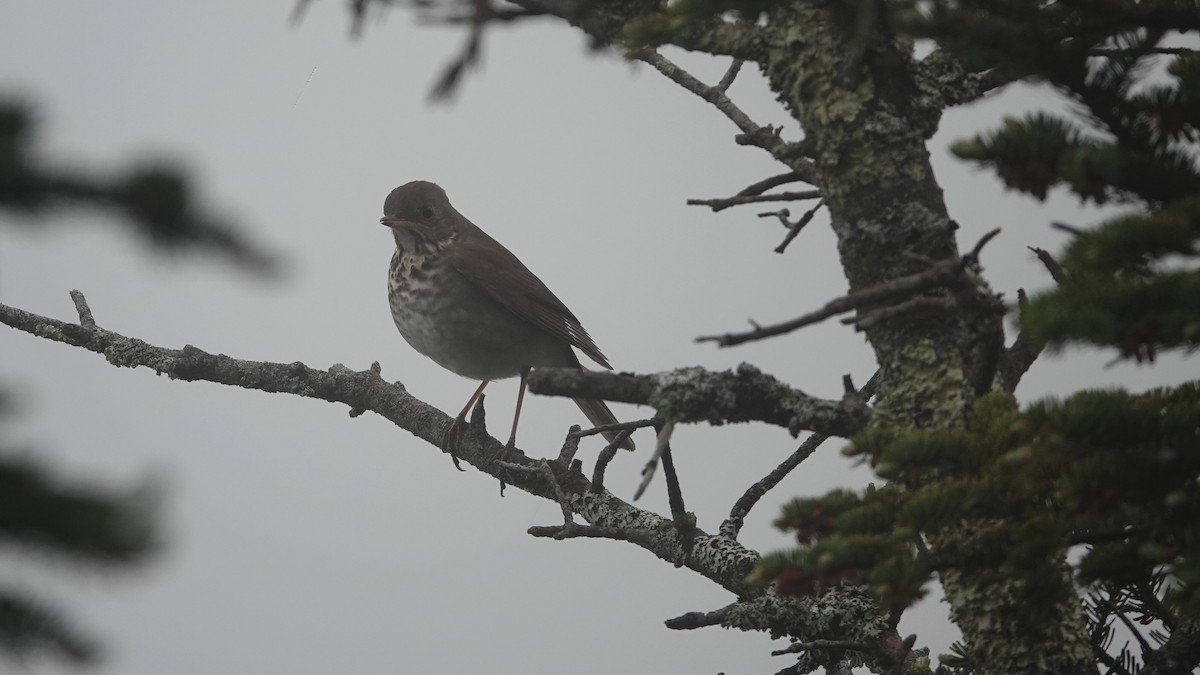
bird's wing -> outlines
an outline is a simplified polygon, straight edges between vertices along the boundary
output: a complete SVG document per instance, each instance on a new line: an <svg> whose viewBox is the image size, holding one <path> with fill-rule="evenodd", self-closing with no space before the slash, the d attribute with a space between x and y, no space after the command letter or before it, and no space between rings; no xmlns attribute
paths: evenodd
<svg viewBox="0 0 1200 675"><path fill-rule="evenodd" d="M472 242L473 237L459 238L449 258L451 265L467 280L514 313L577 348L599 364L611 370L611 365L576 317L517 257L481 230L475 227L475 233L480 236Z"/></svg>

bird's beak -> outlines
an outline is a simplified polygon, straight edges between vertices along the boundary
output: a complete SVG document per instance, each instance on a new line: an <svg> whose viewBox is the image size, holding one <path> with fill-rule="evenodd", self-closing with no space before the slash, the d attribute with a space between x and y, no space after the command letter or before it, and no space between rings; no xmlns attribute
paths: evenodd
<svg viewBox="0 0 1200 675"><path fill-rule="evenodd" d="M405 227L411 222L405 219L391 216L385 216L380 219L380 223L390 228Z"/></svg>

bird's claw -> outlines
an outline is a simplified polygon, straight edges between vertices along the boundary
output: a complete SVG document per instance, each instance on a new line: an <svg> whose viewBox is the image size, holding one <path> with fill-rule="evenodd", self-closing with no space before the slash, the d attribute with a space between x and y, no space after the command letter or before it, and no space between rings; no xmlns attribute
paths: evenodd
<svg viewBox="0 0 1200 675"><path fill-rule="evenodd" d="M455 468L461 471L466 471L461 466L457 454L458 445L461 432L467 423L464 417L458 416L446 430L443 435L441 446L442 451L450 455Z"/></svg>
<svg viewBox="0 0 1200 675"><path fill-rule="evenodd" d="M510 438L501 451L494 456L489 463L489 467L498 463L506 462L515 448L515 439ZM505 478L506 472L502 465L497 472L497 476L500 486L500 496L503 497L506 484Z"/></svg>

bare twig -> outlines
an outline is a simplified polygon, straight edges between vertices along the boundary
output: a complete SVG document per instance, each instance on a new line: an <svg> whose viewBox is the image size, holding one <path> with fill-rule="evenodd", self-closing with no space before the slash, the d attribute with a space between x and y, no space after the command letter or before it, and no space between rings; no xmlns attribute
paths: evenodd
<svg viewBox="0 0 1200 675"><path fill-rule="evenodd" d="M1045 346L1043 342L1033 339L1024 331L1020 331L1009 348L1002 354L997 367L996 378L996 384L1003 391L1013 393L1024 375L1040 355ZM1018 289L1018 309L1023 312L1028 302L1027 295L1023 289Z"/></svg>
<svg viewBox="0 0 1200 675"><path fill-rule="evenodd" d="M729 98L721 86L729 74L716 87L708 86L654 50L643 48L630 53L631 57L649 64L669 79L713 105L737 126L742 136L756 138L761 142L752 143L766 150L774 157L802 176L801 180L812 185L817 185L817 175L815 165L798 151L796 145L782 140L777 133L762 137L764 127L756 123Z"/></svg>
<svg viewBox="0 0 1200 675"><path fill-rule="evenodd" d="M569 501L556 478L549 462L545 460L540 460L537 465L542 475L552 487L556 500L559 504L564 521L564 527L568 527L575 524L573 518L573 512Z"/></svg>
<svg viewBox="0 0 1200 675"><path fill-rule="evenodd" d="M718 531L721 535L736 539L749 513L758 502L816 450L830 436L823 434L812 434L786 459L764 477L749 487L731 508L728 518L722 523ZM863 402L869 401L875 394L880 378L880 372L876 371L862 388L853 393Z"/></svg>
<svg viewBox="0 0 1200 675"><path fill-rule="evenodd" d="M658 462L668 447L671 435L673 434L676 423L674 419L667 419L658 430L654 452L647 461L642 471L642 479L632 498L635 502L643 495L655 473Z"/></svg>
<svg viewBox="0 0 1200 675"><path fill-rule="evenodd" d="M855 291L827 303L822 308L785 322L768 326L759 326L750 331L698 337L696 342L714 342L723 347L735 345L788 333L805 326L811 325L845 312L879 305L891 301L905 299L930 289L957 283L961 280L963 270L977 262L979 253L989 240L1000 232L996 229L983 236L971 252L961 257L955 256L936 263L926 270L906 277L900 277L866 289Z"/></svg>
<svg viewBox="0 0 1200 675"><path fill-rule="evenodd" d="M764 179L748 186L737 193L738 196L749 196L762 194L768 190L779 186L796 182L803 182L803 177L799 172L792 171L781 174Z"/></svg>
<svg viewBox="0 0 1200 675"><path fill-rule="evenodd" d="M948 297L923 297L917 296L893 305L866 309L858 312L853 316L842 319L842 324L853 325L857 331L866 331L882 323L901 317L908 319L913 315L929 312L949 312L954 309L955 303L953 299Z"/></svg>
<svg viewBox="0 0 1200 675"><path fill-rule="evenodd" d="M632 57L649 64L669 79L713 105L745 133L752 133L761 127L754 122L735 104L725 94L724 90L706 85L702 82L656 51L649 49L640 49L632 52Z"/></svg>
<svg viewBox="0 0 1200 675"><path fill-rule="evenodd" d="M822 199L793 224L791 224L788 232L784 239L773 251L780 254L784 253L789 244L794 240L801 230L812 220L816 213L826 202Z"/></svg>
<svg viewBox="0 0 1200 675"><path fill-rule="evenodd" d="M569 501L562 489L549 461L542 459L538 459L529 464L518 464L506 462L498 462L505 471L506 476L509 472L523 473L543 479L551 489L555 499L560 507L564 519L563 528L569 529L576 524L573 519L573 512Z"/></svg>
<svg viewBox="0 0 1200 675"><path fill-rule="evenodd" d="M1053 256L1052 254L1045 250L1037 247L1026 247L1035 254L1045 267L1055 282L1061 284L1065 279L1065 273L1061 266Z"/></svg>
<svg viewBox="0 0 1200 675"><path fill-rule="evenodd" d="M682 548L686 551L691 549L691 545L696 525L696 516L686 511L683 500L681 487L675 468L670 442L664 444L662 455L665 482L667 486L668 500L675 529L680 538Z"/></svg>
<svg viewBox="0 0 1200 675"><path fill-rule="evenodd" d="M813 433L805 439L793 453L763 478L754 484L737 500L728 517L721 525L717 532L733 539L737 538L749 512L765 494L771 490L805 460L813 454L830 436L825 434Z"/></svg>
<svg viewBox="0 0 1200 675"><path fill-rule="evenodd" d="M655 417L628 422L623 422L601 425L582 430L578 427L573 427L569 435L574 438L581 438L612 431L633 431L642 428L654 426L661 423L661 418Z"/></svg>
<svg viewBox="0 0 1200 675"><path fill-rule="evenodd" d="M78 290L71 290L70 295L76 308L80 321L81 326L88 329L96 328L97 326L90 308L82 292Z"/></svg>
<svg viewBox="0 0 1200 675"><path fill-rule="evenodd" d="M623 435L614 439L601 450L599 455L596 455L596 465L592 472L592 491L597 492L604 491L604 474L608 469L608 465L617 455L617 451L620 445L620 441L625 440Z"/></svg>
<svg viewBox="0 0 1200 675"><path fill-rule="evenodd" d="M495 22L507 23L530 18L545 16L547 12L541 9L513 7L501 8L492 6L488 20ZM424 17L428 23L453 25L460 24L471 24L475 22L475 11L463 14L455 14L442 17Z"/></svg>
<svg viewBox="0 0 1200 675"><path fill-rule="evenodd" d="M687 205L707 206L716 212L735 206L754 203L809 200L821 198L821 193L818 189L808 191L788 192L754 195L737 195L726 198L704 199L687 199Z"/></svg>
<svg viewBox="0 0 1200 675"><path fill-rule="evenodd" d="M1066 223L1058 221L1055 221L1050 224L1052 228L1062 231L1075 236L1079 236L1085 234L1085 230L1076 226Z"/></svg>
<svg viewBox="0 0 1200 675"><path fill-rule="evenodd" d="M775 211L761 212L755 215L760 218L773 217L778 219L783 227L790 230L794 225L787 219L790 217L790 209L785 208Z"/></svg>
<svg viewBox="0 0 1200 675"><path fill-rule="evenodd" d="M1023 329L1018 334L1013 343L1001 356L996 373L996 384L1003 391L1013 393L1024 375L1044 350L1046 344L1029 336ZM1066 280L1066 273L1051 253L1038 247L1027 247L1042 263L1056 283L1061 284ZM1023 313L1029 302L1024 289L1018 289L1018 309Z"/></svg>
<svg viewBox="0 0 1200 675"><path fill-rule="evenodd" d="M715 88L718 92L725 93L733 83L745 62L744 59L735 58L728 69Z"/></svg>
<svg viewBox="0 0 1200 675"><path fill-rule="evenodd" d="M579 447L580 441L580 425L572 425L569 429L560 451L557 461L564 466L569 466L574 459Z"/></svg>
<svg viewBox="0 0 1200 675"><path fill-rule="evenodd" d="M466 69L476 64L480 54L484 28L491 19L495 10L492 6L490 0L472 0L473 10L470 15L470 26L465 44L459 55L446 66L430 93L430 98L436 100L445 100L450 97Z"/></svg>

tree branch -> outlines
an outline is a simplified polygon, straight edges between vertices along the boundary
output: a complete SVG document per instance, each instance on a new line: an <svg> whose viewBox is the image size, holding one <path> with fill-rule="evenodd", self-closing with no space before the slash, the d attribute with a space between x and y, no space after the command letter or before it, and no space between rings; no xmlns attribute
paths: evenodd
<svg viewBox="0 0 1200 675"><path fill-rule="evenodd" d="M785 334L848 311L876 307L885 303L905 300L930 289L959 283L966 268L976 263L983 246L998 233L998 229L985 234L968 255L951 257L934 264L927 270L904 277L900 277L876 286L853 292L830 301L822 308L788 321L766 327L756 326L750 331L698 337L697 342L715 341L720 346L725 347Z"/></svg>
<svg viewBox="0 0 1200 675"><path fill-rule="evenodd" d="M802 156L798 144L786 142L776 133L767 133L769 129L754 122L725 93L724 80L715 87L705 84L656 51L649 49L632 51L631 56L650 65L674 82L713 105L738 127L743 137L761 139L756 145L766 150L776 159L789 167L798 180L814 185L820 185L815 165L812 161Z"/></svg>
<svg viewBox="0 0 1200 675"><path fill-rule="evenodd" d="M750 511L766 493L775 487L830 437L825 434L815 433L806 438L792 454L760 480L751 485L735 503L731 509L728 517L717 530L721 535L731 537L736 539ZM877 371L859 391L853 393L863 403L873 397L878 386L881 374Z"/></svg>
<svg viewBox="0 0 1200 675"><path fill-rule="evenodd" d="M996 386L1007 393L1014 393L1024 375L1040 355L1045 347L1044 343L1031 337L1024 331L1020 331L1009 348L1000 355L996 373ZM1028 301L1024 289L1018 289L1018 306L1022 312Z"/></svg>
<svg viewBox="0 0 1200 675"><path fill-rule="evenodd" d="M584 371L561 368L541 368L533 370L528 379L529 390L535 394L586 398L649 405L657 409L663 418L685 423L707 421L716 424L759 421L787 428L795 436L805 429L847 438L862 429L869 419L870 409L859 401L837 401L814 398L747 364L742 364L734 371L713 372L697 367L646 375Z"/></svg>
<svg viewBox="0 0 1200 675"><path fill-rule="evenodd" d="M788 227L788 232L782 241L773 251L780 254L784 253L791 242L797 237L799 233L813 218L818 210L824 206L825 202L823 199L809 209L794 223L788 223L786 209L782 212L758 214L760 218L781 213L785 215L779 216L785 227Z"/></svg>
<svg viewBox="0 0 1200 675"><path fill-rule="evenodd" d="M0 322L39 337L100 353L115 367L143 366L176 380L212 382L273 393L282 393L346 404L352 416L372 411L429 443L440 452L440 441L452 418L408 393L403 385L382 380L377 363L370 370L356 372L337 364L326 371L312 369L299 362L289 364L240 360L224 355L214 355L190 345L178 350L157 346L98 327L88 328L35 314L0 303ZM472 425L461 435L458 458L499 479L503 475L511 486L560 505L560 493L572 511L594 526L647 534L629 539L659 558L694 571L738 595L753 595L759 592L747 585L744 578L758 562L758 554L732 541L696 530L688 549L683 549L673 521L637 508L604 491L592 492L590 482L575 468L552 466L557 489L538 468L540 464L516 448L508 452L505 463L491 461L504 450L503 444ZM504 463L523 466L530 471L510 471Z"/></svg>
<svg viewBox="0 0 1200 675"><path fill-rule="evenodd" d="M737 195L728 198L708 199L687 199L687 205L709 206L715 213L734 206L756 203L786 201L795 201L815 199L821 199L821 192L817 190L796 192L785 192L769 194L751 195Z"/></svg>
<svg viewBox="0 0 1200 675"><path fill-rule="evenodd" d="M895 632L888 626L888 616L882 612L862 587L850 585L836 586L818 597L780 597L772 589L755 598L745 598L710 612L690 612L666 621L667 628L678 630L688 630L717 625L729 628L745 629L747 625L765 625L775 635L789 634L783 626L793 626L791 634L805 641L843 641L875 646L861 657L872 672L886 672L898 659L902 660L907 654L913 642L891 639ZM811 663L806 655L801 657L801 664ZM833 615L825 614L833 607L838 608ZM803 627L798 631L793 630L797 626ZM812 672L802 669L796 672Z"/></svg>

